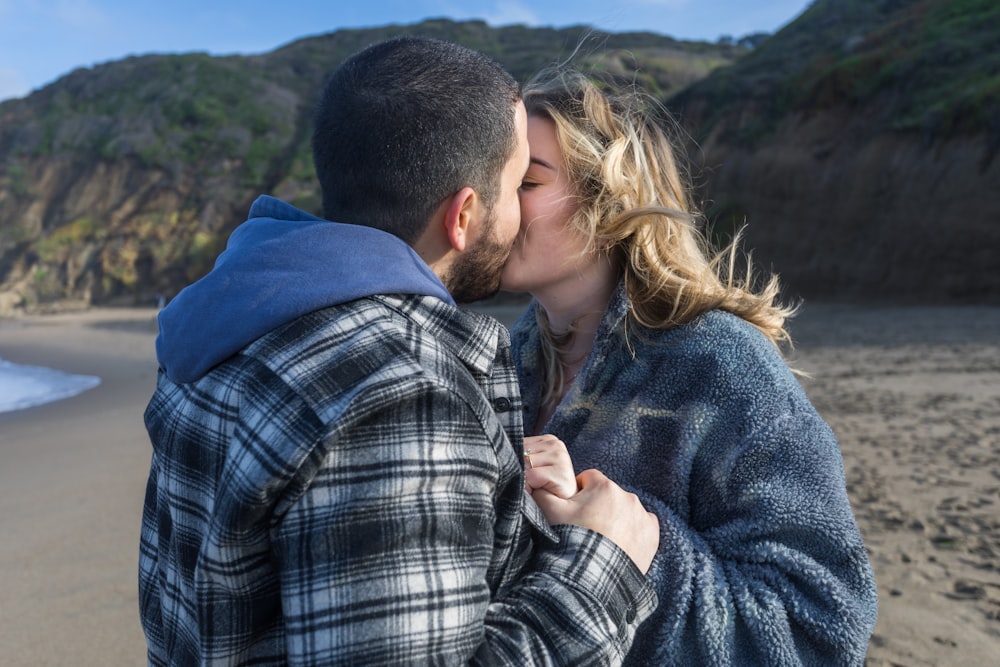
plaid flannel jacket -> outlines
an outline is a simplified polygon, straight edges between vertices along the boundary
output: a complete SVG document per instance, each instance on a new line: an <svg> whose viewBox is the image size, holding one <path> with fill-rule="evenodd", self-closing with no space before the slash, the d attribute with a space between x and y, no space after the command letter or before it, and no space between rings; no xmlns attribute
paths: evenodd
<svg viewBox="0 0 1000 667"><path fill-rule="evenodd" d="M430 297L373 296L306 315L262 337L193 384L174 384L162 372L145 417L153 448L140 542L140 608L150 664L510 664L618 664L630 647L637 626L655 607L655 594L624 552L598 534L570 525L550 528L523 489L521 406L506 330L492 318L459 310Z"/></svg>

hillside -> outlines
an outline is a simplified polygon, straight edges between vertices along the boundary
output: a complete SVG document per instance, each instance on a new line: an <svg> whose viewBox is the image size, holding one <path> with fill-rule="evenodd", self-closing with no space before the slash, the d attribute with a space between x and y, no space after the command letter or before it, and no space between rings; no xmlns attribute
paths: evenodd
<svg viewBox="0 0 1000 667"><path fill-rule="evenodd" d="M493 29L481 22L434 20L415 25L340 31L299 40L260 56L214 57L198 53L133 57L73 72L27 98L0 103L0 313L61 303L140 304L168 298L209 269L233 227L244 219L250 203L259 193L272 193L316 214L320 206L308 148L313 101L325 75L349 54L370 43L398 33L418 33L452 40L491 54L522 81L544 66L566 58L581 44L581 66L637 82L662 95L669 95L733 60L745 50L731 45L683 42L655 34L606 34L579 27L560 30L514 26Z"/></svg>
<svg viewBox="0 0 1000 667"><path fill-rule="evenodd" d="M308 149L313 98L327 72L353 51L392 34L417 32L460 42L496 57L521 80L582 47L575 63L586 70L638 82L666 101L691 137L700 196L717 237L724 238L741 226L756 261L781 273L789 298L866 301L1000 302L1000 272L993 257L1000 243L1000 6L992 0L817 0L798 19L751 50L731 45L680 41L649 33L607 34L578 27L559 30L436 20L416 25L340 31L303 39L258 56L214 57L199 53L134 57L75 72L21 100L0 103L0 313L64 303L151 304L205 273L257 194L270 193L316 213L320 207Z"/></svg>
<svg viewBox="0 0 1000 667"><path fill-rule="evenodd" d="M1000 300L1000 273L995 256L1000 243L1000 7L994 0L818 0L798 19L731 67L723 68L680 93L670 102L700 145L698 155L704 171L706 207L724 235L745 223L747 243L761 263L774 267L785 280L791 294L823 299L884 301L993 302Z"/></svg>

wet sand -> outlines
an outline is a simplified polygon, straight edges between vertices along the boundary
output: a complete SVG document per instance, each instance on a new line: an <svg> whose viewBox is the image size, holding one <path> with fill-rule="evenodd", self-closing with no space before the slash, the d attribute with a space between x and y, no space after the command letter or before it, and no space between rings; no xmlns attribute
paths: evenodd
<svg viewBox="0 0 1000 667"><path fill-rule="evenodd" d="M876 667L996 664L1000 644L1000 307L910 307L884 308L808 304L791 328L797 343L792 363L812 375L802 384L840 439L852 502L873 561L880 592L880 617L866 663ZM0 356L8 361L103 377L102 385L75 397L20 412L0 414L0 507L4 507L0 559L0 665L144 665L144 643L137 616L136 571L139 524L150 450L141 415L155 383L153 310L96 309L84 312L0 321ZM509 323L521 307L511 304L490 310Z"/></svg>

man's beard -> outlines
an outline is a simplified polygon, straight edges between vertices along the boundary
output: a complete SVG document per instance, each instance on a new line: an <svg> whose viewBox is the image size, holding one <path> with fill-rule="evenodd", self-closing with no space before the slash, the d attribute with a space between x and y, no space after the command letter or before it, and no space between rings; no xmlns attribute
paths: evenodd
<svg viewBox="0 0 1000 667"><path fill-rule="evenodd" d="M496 219L491 213L486 222L486 233L479 243L458 257L451 267L443 282L457 303L465 304L491 297L499 291L501 274L511 250L510 246L501 243L496 234Z"/></svg>

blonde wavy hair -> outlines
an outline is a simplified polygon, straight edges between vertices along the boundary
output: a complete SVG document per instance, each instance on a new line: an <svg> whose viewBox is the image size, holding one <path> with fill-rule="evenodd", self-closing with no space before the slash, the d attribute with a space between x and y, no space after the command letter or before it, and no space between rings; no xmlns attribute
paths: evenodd
<svg viewBox="0 0 1000 667"><path fill-rule="evenodd" d="M703 216L692 203L692 189L681 161L680 141L673 143L666 127L676 132L678 127L660 103L634 87L604 90L580 72L562 67L542 72L526 85L522 93L528 114L553 120L564 166L578 200L578 208L568 223L587 241L585 252L606 252L620 268L630 303L630 319L642 326L661 330L684 324L713 309L728 311L758 328L773 344L792 343L784 324L797 308L779 304L780 284L775 274L760 282L753 271L750 257L739 252L740 233L722 250L714 250L702 230ZM560 353L570 332L552 333L542 308L538 309L550 400L561 394L564 384Z"/></svg>

